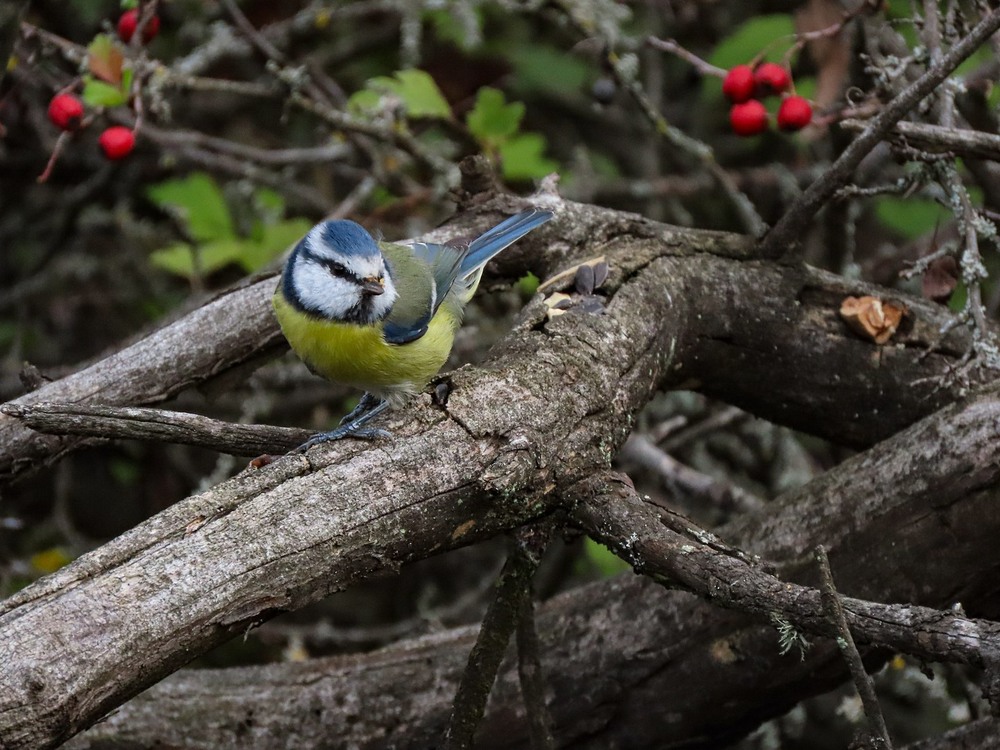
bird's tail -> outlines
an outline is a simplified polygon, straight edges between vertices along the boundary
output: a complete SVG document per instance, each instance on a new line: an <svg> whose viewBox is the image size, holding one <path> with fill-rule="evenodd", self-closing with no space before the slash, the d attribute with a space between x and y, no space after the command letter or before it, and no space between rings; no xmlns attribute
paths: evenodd
<svg viewBox="0 0 1000 750"><path fill-rule="evenodd" d="M486 263L509 246L535 228L543 224L552 218L552 212L536 209L531 209L506 219L471 242L468 250L460 265L458 276L455 286L464 303L471 299L478 285Z"/></svg>

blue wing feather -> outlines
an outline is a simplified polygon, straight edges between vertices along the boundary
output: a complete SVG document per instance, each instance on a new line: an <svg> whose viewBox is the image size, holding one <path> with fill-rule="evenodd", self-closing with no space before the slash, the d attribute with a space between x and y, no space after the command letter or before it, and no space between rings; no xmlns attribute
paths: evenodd
<svg viewBox="0 0 1000 750"><path fill-rule="evenodd" d="M404 344L418 339L426 333L431 320L444 300L451 295L451 299L458 303L455 311L460 320L461 310L474 292L485 264L500 252L532 230L552 218L552 212L534 209L520 213L507 219L473 240L467 248L445 245L418 242L408 246L413 255L427 264L434 280L436 294L417 319L404 321L390 318L384 324L384 338L388 343Z"/></svg>
<svg viewBox="0 0 1000 750"><path fill-rule="evenodd" d="M386 322L383 327L383 337L386 342L392 344L405 344L416 340L422 337L428 330L430 321L433 315L428 315L421 318L420 320L410 324L401 324L390 321Z"/></svg>
<svg viewBox="0 0 1000 750"><path fill-rule="evenodd" d="M464 277L485 265L490 259L535 228L551 219L553 214L548 211L533 209L518 214L507 219L486 232L471 243L459 269L459 276Z"/></svg>

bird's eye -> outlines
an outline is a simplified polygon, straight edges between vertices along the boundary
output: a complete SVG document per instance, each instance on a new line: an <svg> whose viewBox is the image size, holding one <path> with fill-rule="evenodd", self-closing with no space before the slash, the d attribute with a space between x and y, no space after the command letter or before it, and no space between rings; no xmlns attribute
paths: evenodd
<svg viewBox="0 0 1000 750"><path fill-rule="evenodd" d="M323 262L329 272L333 275L341 277L344 277L348 275L346 267L337 261L329 260Z"/></svg>

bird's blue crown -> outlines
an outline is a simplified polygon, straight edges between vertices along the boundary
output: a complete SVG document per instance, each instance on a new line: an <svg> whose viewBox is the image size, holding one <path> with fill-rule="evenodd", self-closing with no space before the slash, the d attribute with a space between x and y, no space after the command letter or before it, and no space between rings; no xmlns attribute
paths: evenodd
<svg viewBox="0 0 1000 750"><path fill-rule="evenodd" d="M314 253L322 255L322 250L327 248L332 251L346 257L377 256L380 252L376 242L368 231L355 222L347 220L334 220L325 222L319 226L318 239L321 243L320 248L311 243L310 250Z"/></svg>

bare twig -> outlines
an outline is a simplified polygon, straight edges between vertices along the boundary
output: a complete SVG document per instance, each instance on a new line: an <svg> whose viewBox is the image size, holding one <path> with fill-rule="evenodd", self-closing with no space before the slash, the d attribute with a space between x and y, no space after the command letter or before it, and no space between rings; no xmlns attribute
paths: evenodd
<svg viewBox="0 0 1000 750"><path fill-rule="evenodd" d="M328 651L332 648L343 651L357 651L369 649L373 646L381 646L440 629L442 623L468 620L472 613L478 614L492 589L504 563L502 559L495 564L491 561L489 570L485 571L472 587L464 591L454 600L428 609L424 609L404 619L384 624L366 624L362 626L339 626L324 617L316 622L301 624L281 620L264 623L254 631L256 638L267 643L285 643L296 640L304 644L307 648Z"/></svg>
<svg viewBox="0 0 1000 750"><path fill-rule="evenodd" d="M815 557L820 570L822 599L823 606L838 632L837 644L847 663L854 683L863 705L872 736L880 739L886 750L892 750L892 743L875 689L874 684L866 670L850 630L840 596L836 589L829 560L825 548L820 544L815 551Z"/></svg>
<svg viewBox="0 0 1000 750"><path fill-rule="evenodd" d="M950 128L935 125L902 121L895 124L886 135L893 142L917 147L933 152L945 152L965 158L978 158L996 161L1000 161L1000 135L970 129ZM842 128L854 131L862 131L868 125L864 120L848 119L840 122Z"/></svg>
<svg viewBox="0 0 1000 750"><path fill-rule="evenodd" d="M73 435L109 439L131 439L192 445L238 456L254 456L265 453L283 453L305 442L313 433L304 429L253 424L230 423L193 414L159 409L46 403L23 405L8 403L0 407L0 413L15 417L37 431L54 435Z"/></svg>
<svg viewBox="0 0 1000 750"><path fill-rule="evenodd" d="M39 183L45 183L51 175L57 161L59 157L72 135L70 131L61 131L56 141L49 159L42 173L35 179Z"/></svg>
<svg viewBox="0 0 1000 750"><path fill-rule="evenodd" d="M496 594L484 617L478 637L471 653L457 693L446 737L445 747L449 750L472 747L476 729L482 717L491 690L510 639L523 615L525 603L531 597L531 582L539 562L538 542L531 539L532 533L530 527L516 531L508 561L498 579Z"/></svg>
<svg viewBox="0 0 1000 750"><path fill-rule="evenodd" d="M675 432L659 435L654 430L653 439L657 444L662 443L661 448L668 453L675 451L679 448L716 431L725 429L731 426L750 419L751 415L738 407L726 406L687 426L683 426Z"/></svg>
<svg viewBox="0 0 1000 750"><path fill-rule="evenodd" d="M709 63L691 52L672 39L661 39L651 36L646 39L646 43L656 49L670 53L692 65L701 75L724 78L726 74L725 70Z"/></svg>
<svg viewBox="0 0 1000 750"><path fill-rule="evenodd" d="M246 16L233 0L222 0L223 5L237 26L248 38L255 47L266 57L281 63L287 62L285 55L267 39L256 30Z"/></svg>
<svg viewBox="0 0 1000 750"><path fill-rule="evenodd" d="M378 140L394 144L416 159L416 161L444 178L457 182L458 172L456 167L448 161L432 153L426 148L407 130L400 128L385 128L378 125L366 122L298 93L292 92L289 101L302 109L315 115L336 129L351 133L357 133L374 137Z"/></svg>
<svg viewBox="0 0 1000 750"><path fill-rule="evenodd" d="M516 639L518 654L518 671L523 701L528 719L529 734L532 750L554 750L556 745L552 730L552 721L546 701L544 676L541 663L540 646L535 621L535 610L533 598L529 596L525 600L517 626Z"/></svg>
<svg viewBox="0 0 1000 750"><path fill-rule="evenodd" d="M349 147L342 143L332 143L315 147L268 149L249 145L191 130L168 130L146 124L144 134L161 144L175 146L189 146L194 145L260 164L277 166L292 165L311 165L342 161L351 153Z"/></svg>
<svg viewBox="0 0 1000 750"><path fill-rule="evenodd" d="M737 485L716 479L681 463L641 435L633 433L626 442L620 453L621 457L627 460L632 460L653 471L669 486L675 486L693 494L707 503L730 511L734 509L740 512L751 512L763 507L764 501Z"/></svg>

